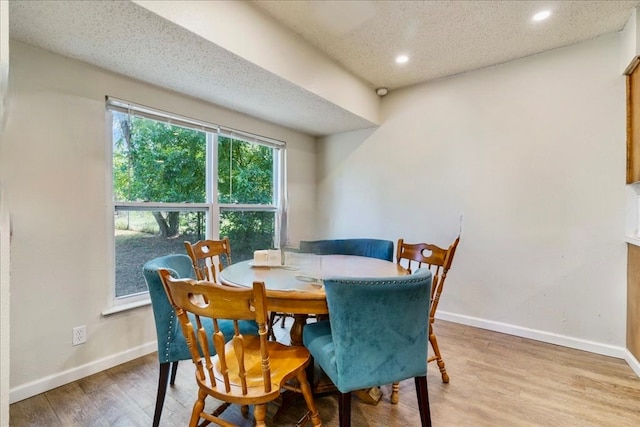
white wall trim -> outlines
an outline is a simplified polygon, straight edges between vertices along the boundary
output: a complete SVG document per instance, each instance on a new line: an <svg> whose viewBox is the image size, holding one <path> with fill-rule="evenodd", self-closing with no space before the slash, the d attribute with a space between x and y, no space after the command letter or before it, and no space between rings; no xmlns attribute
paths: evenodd
<svg viewBox="0 0 640 427"><path fill-rule="evenodd" d="M640 363L628 349L626 349L625 354L625 359L628 364L638 377L640 377Z"/></svg>
<svg viewBox="0 0 640 427"><path fill-rule="evenodd" d="M590 352L612 357L623 359L629 362L629 357L633 357L626 348L590 341L568 336L531 329L509 324L498 322L447 312L439 311L436 318L457 323L489 330L539 341ZM640 367L636 360L637 369L630 365L637 375L640 377Z"/></svg>
<svg viewBox="0 0 640 427"><path fill-rule="evenodd" d="M436 318L443 320L512 335L536 340L622 359L626 361L637 376L640 377L640 362L626 349L619 347L569 337L498 322L446 312L439 312ZM157 342L154 341L108 357L62 372L14 388L10 390L9 403L11 404L100 372L118 365L149 354L157 350Z"/></svg>
<svg viewBox="0 0 640 427"><path fill-rule="evenodd" d="M158 350L157 349L157 342L154 341L149 343L82 365L14 388L10 389L9 402L11 404L86 377L146 355Z"/></svg>

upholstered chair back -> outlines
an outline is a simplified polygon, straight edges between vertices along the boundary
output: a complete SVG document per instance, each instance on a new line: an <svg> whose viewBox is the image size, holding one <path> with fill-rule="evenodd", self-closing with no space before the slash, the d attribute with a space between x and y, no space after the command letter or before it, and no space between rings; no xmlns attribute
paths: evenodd
<svg viewBox="0 0 640 427"><path fill-rule="evenodd" d="M159 269L168 269L177 278L195 278L191 260L186 254L173 254L160 257L147 262L143 267L143 273L148 287L153 309L158 343L158 360L162 363L191 359L191 355L186 343L174 310L168 299L158 272Z"/></svg>
<svg viewBox="0 0 640 427"><path fill-rule="evenodd" d="M393 261L394 243L389 240L362 238L354 238L352 239L336 239L309 241L301 241L299 250L303 253L312 253L320 255L350 255L376 258L389 261Z"/></svg>
<svg viewBox="0 0 640 427"><path fill-rule="evenodd" d="M325 279L325 286L330 322L334 362L322 357L313 347L320 342L313 342L313 323L305 328L305 345L310 345L309 349L340 391L345 392L386 384L414 377L425 376L427 369L427 352L430 291L432 275L428 269L418 269L413 275L385 278L347 278Z"/></svg>
<svg viewBox="0 0 640 427"><path fill-rule="evenodd" d="M365 389L379 385L397 382L413 377L415 382L418 406L422 427L431 427L431 422L426 374L427 364L428 321L432 274L428 269L419 269L412 275L382 278L327 278L324 282L330 319L306 325L303 331L303 341L318 364L329 377L338 389L340 427L350 426L351 412L351 391Z"/></svg>

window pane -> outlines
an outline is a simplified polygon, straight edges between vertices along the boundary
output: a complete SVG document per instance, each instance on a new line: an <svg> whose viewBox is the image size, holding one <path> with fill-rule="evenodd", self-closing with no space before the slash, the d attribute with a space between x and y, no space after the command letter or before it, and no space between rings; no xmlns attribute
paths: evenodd
<svg viewBox="0 0 640 427"><path fill-rule="evenodd" d="M204 132L188 129L149 119L131 116L113 111L113 189L115 201L132 202L141 201L164 202L191 202L200 203L205 202L206 194L206 136Z"/></svg>
<svg viewBox="0 0 640 427"><path fill-rule="evenodd" d="M116 298L122 297L148 291L142 272L144 263L156 257L176 253L186 254L184 247L184 241L190 241L194 242L205 238L206 212L171 212L116 210L115 215Z"/></svg>
<svg viewBox="0 0 640 427"><path fill-rule="evenodd" d="M235 262L252 259L254 250L274 248L275 222L275 213L266 211L235 211L223 210L220 214L220 236L229 238L231 246L232 261Z"/></svg>
<svg viewBox="0 0 640 427"><path fill-rule="evenodd" d="M111 105L117 106L109 110L112 118L113 172L113 197L115 212L115 250L116 276L115 293L118 303L125 302L127 297L146 292L147 288L142 273L144 263L154 258L174 253L185 253L183 242L187 240L193 242L217 235L230 237L233 261L252 259L254 250L274 247L276 224L277 199L280 172L279 148L248 142L249 136L226 136L177 125L168 118L166 114L155 115L147 109L137 110L135 105L128 106L120 102ZM210 229L211 219L206 218L210 213L220 219L219 230ZM207 198L207 194L217 182L219 195ZM268 205L267 210L253 211L246 205ZM169 209L173 212L156 211L152 209ZM171 206L152 206L172 202ZM218 170L206 170L215 164ZM212 153L216 153L218 159L211 158ZM210 146L212 140L218 146ZM192 203L202 204L195 208Z"/></svg>
<svg viewBox="0 0 640 427"><path fill-rule="evenodd" d="M274 149L269 147L219 135L218 140L218 199L220 203L230 204L234 203L245 204L272 204L274 196L274 178L273 169Z"/></svg>

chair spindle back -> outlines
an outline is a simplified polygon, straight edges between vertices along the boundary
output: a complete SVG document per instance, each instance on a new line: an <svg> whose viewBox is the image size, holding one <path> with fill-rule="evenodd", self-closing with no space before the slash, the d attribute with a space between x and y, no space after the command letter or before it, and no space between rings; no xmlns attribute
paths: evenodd
<svg viewBox="0 0 640 427"><path fill-rule="evenodd" d="M161 270L160 274L166 291L179 319L197 371L196 380L203 385L224 395L239 396L248 396L252 387L256 388L256 382L262 382L260 393L272 393L269 354L267 344L267 319L266 300L264 283L255 282L253 288L233 288L210 282L196 281L189 279L174 279L168 270ZM259 341L247 339L240 331L238 320L255 320L258 325ZM221 319L233 319L234 333L232 339L227 342L218 324ZM214 332L210 337L202 326L202 318L213 318ZM210 339L217 353L215 360L208 350ZM247 355L260 354L261 360L249 360ZM217 384L216 378L222 380L222 384ZM255 351L259 345L259 353Z"/></svg>
<svg viewBox="0 0 640 427"><path fill-rule="evenodd" d="M446 249L433 244L425 243L410 244L405 242L402 238L398 239L396 261L397 263L403 265L403 259L406 268L411 272L412 268L429 268L433 275L433 281L431 289L430 323L433 323L438 304L448 272L451 266L460 237L459 235L454 242Z"/></svg>
<svg viewBox="0 0 640 427"><path fill-rule="evenodd" d="M184 243L187 254L191 259L197 280L205 280L213 282L217 282L217 272L222 271L224 267L231 264L231 252L229 239L225 237L221 240L200 240L195 243L185 242Z"/></svg>

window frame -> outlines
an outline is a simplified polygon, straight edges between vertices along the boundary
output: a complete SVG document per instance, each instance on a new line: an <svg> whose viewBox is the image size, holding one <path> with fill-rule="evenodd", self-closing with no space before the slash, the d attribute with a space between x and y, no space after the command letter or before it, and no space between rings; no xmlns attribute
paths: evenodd
<svg viewBox="0 0 640 427"><path fill-rule="evenodd" d="M173 210L206 212L207 217L205 229L206 237L212 239L220 239L219 232L220 215L222 211L273 212L275 216L274 240L276 247L287 243L286 234L287 223L286 154L286 143L281 141L222 126L201 121L107 96L105 112L105 135L107 154L107 189L109 213L107 217L111 219L118 210L134 211ZM114 201L113 162L113 110L148 119L205 132L206 136L206 203L130 202ZM262 145L273 148L273 195L271 204L234 204L218 202L218 140L220 136ZM118 297L116 295L116 264L115 221L109 220L108 231L110 285L107 306L102 314L107 315L150 304L149 291Z"/></svg>

